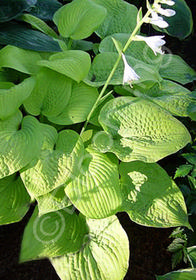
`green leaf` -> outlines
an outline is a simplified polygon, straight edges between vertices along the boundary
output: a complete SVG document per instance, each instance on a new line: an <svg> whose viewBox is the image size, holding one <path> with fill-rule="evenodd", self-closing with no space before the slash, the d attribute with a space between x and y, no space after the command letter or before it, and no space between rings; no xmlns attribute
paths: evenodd
<svg viewBox="0 0 196 280"><path fill-rule="evenodd" d="M195 80L196 80L196 72L180 57L176 55L167 54L162 56L162 65L159 72L162 77L169 80L172 80L184 85L185 84L192 82Z"/></svg>
<svg viewBox="0 0 196 280"><path fill-rule="evenodd" d="M178 178L179 177L184 177L188 175L189 173L193 168L193 166L188 164L184 164L184 165L179 166L176 171L175 174L174 179Z"/></svg>
<svg viewBox="0 0 196 280"><path fill-rule="evenodd" d="M0 178L2 178L10 175L21 169L38 156L40 152L42 143L42 133L40 123L34 117L30 116L25 116L23 119L21 112L17 111L15 114L3 121L0 121Z"/></svg>
<svg viewBox="0 0 196 280"><path fill-rule="evenodd" d="M19 16L23 11L28 10L28 9L36 4L37 0L16 0L18 1L12 0L8 0L10 1L5 0L1 0L0 3L0 22L10 21L11 20Z"/></svg>
<svg viewBox="0 0 196 280"><path fill-rule="evenodd" d="M191 34L193 27L193 21L192 14L190 9L184 0L175 0L175 4L176 5L172 6L172 10L175 10L176 12L177 13L173 16L168 18L169 17L164 17L164 19L168 22L169 26L168 28L164 29L155 28L170 35L176 37L180 39L184 39L189 35Z"/></svg>
<svg viewBox="0 0 196 280"><path fill-rule="evenodd" d="M51 52L57 52L61 51L58 42L57 42L47 35L35 30L30 29L21 24L13 22L9 23L5 23L0 25L0 44L3 45L12 45L25 49L38 51Z"/></svg>
<svg viewBox="0 0 196 280"><path fill-rule="evenodd" d="M30 202L30 197L27 192L20 178L20 177L15 174L8 177L6 177L0 180L0 225L12 223L20 221L25 215L27 212L29 208Z"/></svg>
<svg viewBox="0 0 196 280"><path fill-rule="evenodd" d="M13 85L13 86L7 89L0 89L0 119L5 119L15 113L20 106L23 102L31 93L35 84L35 81L33 77L26 79L21 83L17 85Z"/></svg>
<svg viewBox="0 0 196 280"><path fill-rule="evenodd" d="M171 272L162 276L156 276L156 279L159 280L191 280L189 279L194 280L196 280L196 269L183 269L185 270L180 270Z"/></svg>
<svg viewBox="0 0 196 280"><path fill-rule="evenodd" d="M59 73L67 76L78 82L82 81L87 75L89 71L91 63L91 60L89 54L83 51L77 50L69 50L56 54L52 55L49 59L49 61L45 60L39 62L38 64L42 66L44 66L58 72Z"/></svg>
<svg viewBox="0 0 196 280"><path fill-rule="evenodd" d="M58 28L60 34L64 37L69 37L75 40L83 39L89 37L99 26L103 21L106 16L107 12L105 8L97 4L90 0L75 0L70 3L64 6L56 12L53 19Z"/></svg>
<svg viewBox="0 0 196 280"><path fill-rule="evenodd" d="M158 53L157 57L151 49L145 42L141 41L133 41L127 49L125 53L127 56L131 56L138 60L140 60L146 63L151 64L156 63L156 65L160 64L162 60L160 55ZM99 46L99 50L101 53L106 52L117 52L116 48L112 40L112 38L113 38L122 44L122 46L126 46L125 45L128 40L130 36L130 33L117 33L109 36L108 36L102 40Z"/></svg>
<svg viewBox="0 0 196 280"><path fill-rule="evenodd" d="M94 220L88 219L87 222L90 229L89 237L89 241L84 248L83 248L78 252L74 254L68 254L58 258L52 258L51 262L61 280L82 280L86 279L97 280L97 279L102 280L110 279L115 280L123 279L126 273L128 268L129 250L129 244L127 236L116 217L114 216L101 220Z"/></svg>
<svg viewBox="0 0 196 280"><path fill-rule="evenodd" d="M57 0L37 0L37 2L35 6L31 8L30 13L39 18L45 21L52 21L54 13L60 8L62 7L62 4Z"/></svg>
<svg viewBox="0 0 196 280"><path fill-rule="evenodd" d="M19 18L22 20L30 24L31 26L47 35L52 37L58 39L58 36L54 30L50 27L42 20L30 14L24 14Z"/></svg>
<svg viewBox="0 0 196 280"><path fill-rule="evenodd" d="M36 83L34 89L28 99L25 100L24 104L25 108L30 114L37 115L42 114L48 117L57 116L63 112L68 104L71 96L72 88L72 80L61 74L46 68L42 68L37 74L36 79Z"/></svg>
<svg viewBox="0 0 196 280"><path fill-rule="evenodd" d="M48 117L49 121L61 125L68 125L78 123L85 121L93 106L98 97L98 93L97 89L89 86L82 82L78 84L73 82L72 87L71 96L66 107L64 109L59 115L55 116Z"/></svg>
<svg viewBox="0 0 196 280"><path fill-rule="evenodd" d="M180 190L161 167L155 163L146 163L138 161L136 161L129 163L120 163L121 187L124 193L124 201L122 207L122 211L126 211L133 221L142 225L157 227L173 227L182 225L190 228L188 221L187 211L183 196Z"/></svg>
<svg viewBox="0 0 196 280"><path fill-rule="evenodd" d="M139 160L147 162L155 162L181 149L191 141L191 137L185 126L166 111L157 105L148 100L132 97L119 97L112 100L105 104L100 113L99 120L100 123L106 132L110 134L113 141L113 145L111 145L110 151L115 153L121 161L130 161Z"/></svg>
<svg viewBox="0 0 196 280"><path fill-rule="evenodd" d="M194 165L196 165L196 154L194 153L185 153L181 155L190 163Z"/></svg>
<svg viewBox="0 0 196 280"><path fill-rule="evenodd" d="M103 22L96 31L97 34L102 38L115 33L128 33L130 34L134 29L137 23L137 15L138 11L136 7L122 0L91 0L95 3L102 6L107 9L107 15L104 21Z"/></svg>
<svg viewBox="0 0 196 280"><path fill-rule="evenodd" d="M8 45L0 50L0 67L12 68L23 73L29 74L33 74L37 72L39 68L39 66L37 66L37 62L42 59L38 52L31 51L18 48L18 47Z"/></svg>
<svg viewBox="0 0 196 280"><path fill-rule="evenodd" d="M93 61L90 71L86 79L85 80L86 83L93 86L100 86L104 85L115 63L118 58L118 54L113 52L103 52L105 53L98 54ZM161 80L161 78L159 74L157 69L155 67L145 63L130 56L126 56L127 61L129 65L133 68L140 77L141 78L137 81L133 81L133 84L141 83L145 81L150 81L152 84L160 80ZM109 84L114 85L119 85L123 83L124 65L122 60L121 60Z"/></svg>
<svg viewBox="0 0 196 280"><path fill-rule="evenodd" d="M117 161L110 157L96 151L87 149L87 152L82 163L81 162L80 174L71 181L66 187L65 192L71 201L81 213L90 218L98 219L107 217L112 215L116 213L122 202L120 186L119 185L118 170Z"/></svg>
<svg viewBox="0 0 196 280"><path fill-rule="evenodd" d="M196 266L196 246L191 246L193 247L188 247L187 250L188 257L192 267L195 268Z"/></svg>
<svg viewBox="0 0 196 280"><path fill-rule="evenodd" d="M49 193L46 194L38 197L36 199L38 203L39 215L42 215L51 212L57 211L67 207L71 205L71 203L69 199L66 195L64 190L65 188L65 186L64 185L57 188Z"/></svg>
<svg viewBox="0 0 196 280"><path fill-rule="evenodd" d="M39 159L34 166L28 168L21 173L21 177L23 181L25 186L32 197L37 197L46 194L50 192L54 189L66 183L70 179L75 177L79 173L80 163L83 157L84 148L83 143L79 136L75 131L69 130L64 130L57 134L57 131L52 126L46 125L42 125L42 132L44 136L44 140L41 153Z"/></svg>
<svg viewBox="0 0 196 280"><path fill-rule="evenodd" d="M79 250L81 246L85 244L85 238L88 233L88 228L86 224L84 217L73 212L70 212L68 208L54 212L49 213L38 217L38 209L36 208L25 229L22 242L20 257L20 262L23 262L46 257L53 257L62 255L66 253L73 253Z"/></svg>

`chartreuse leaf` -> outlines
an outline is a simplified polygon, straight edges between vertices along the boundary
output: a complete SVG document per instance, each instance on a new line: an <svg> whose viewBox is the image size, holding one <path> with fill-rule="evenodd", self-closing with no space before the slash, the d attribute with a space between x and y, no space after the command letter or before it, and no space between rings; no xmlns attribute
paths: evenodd
<svg viewBox="0 0 196 280"><path fill-rule="evenodd" d="M83 143L79 136L75 131L69 130L63 130L58 135L56 129L51 126L47 125L42 125L42 132L45 138L43 144L41 153L39 159L35 165L31 167L27 168L21 173L21 177L28 191L32 197L37 197L50 192L54 189L60 186L65 183L70 179L75 177L79 172L79 167L81 158L83 158L83 149L84 151Z"/></svg>
<svg viewBox="0 0 196 280"><path fill-rule="evenodd" d="M156 276L156 279L159 280L196 280L196 269L183 269L185 270L180 270L171 272L166 274L162 276Z"/></svg>
<svg viewBox="0 0 196 280"><path fill-rule="evenodd" d="M20 177L15 174L8 177L6 177L0 180L0 225L12 223L20 221L24 216L28 210L29 209L30 201L30 197L27 192L20 178Z"/></svg>
<svg viewBox="0 0 196 280"><path fill-rule="evenodd" d="M63 185L44 195L37 197L36 199L38 203L39 215L42 215L51 212L57 211L67 207L71 205L71 203L69 199L66 195L64 190L65 188L65 186Z"/></svg>
<svg viewBox="0 0 196 280"><path fill-rule="evenodd" d="M87 75L89 71L91 63L91 60L89 54L83 51L77 50L69 50L56 54L52 55L49 59L49 61L47 60L40 61L38 64L42 66L44 66L58 72L59 73L69 77L78 82L82 81Z"/></svg>
<svg viewBox="0 0 196 280"><path fill-rule="evenodd" d="M120 163L121 187L125 196L122 207L122 211L126 211L134 222L147 226L160 227L186 226L190 228L188 221L187 211L183 196L180 190L161 167L155 163L146 163L138 161L136 161L129 163Z"/></svg>
<svg viewBox="0 0 196 280"><path fill-rule="evenodd" d="M70 3L64 6L58 10L55 14L53 19L58 28L60 34L64 37L69 37L75 40L83 39L89 37L99 26L103 21L106 16L107 11L104 7L97 4L90 0L75 0Z"/></svg>
<svg viewBox="0 0 196 280"><path fill-rule="evenodd" d="M85 121L90 111L98 96L98 92L96 88L91 87L87 85L82 82L78 84L69 78L63 75L49 69L43 67L36 77L36 84L32 93L29 98L25 100L24 104L25 108L30 114L37 115L41 114L45 116L52 122L58 124L67 125L81 122Z"/></svg>
<svg viewBox="0 0 196 280"><path fill-rule="evenodd" d="M136 7L136 6L130 4L122 0L92 0L93 2L102 6L106 8L107 10L107 15L104 21L103 22L96 31L97 34L102 38L115 33L128 33L130 34L134 29L137 23L137 15L138 11Z"/></svg>
<svg viewBox="0 0 196 280"><path fill-rule="evenodd" d="M19 18L26 22L30 24L31 26L47 35L52 37L58 39L58 36L54 30L50 27L42 20L30 14L26 14L28 13L24 14Z"/></svg>
<svg viewBox="0 0 196 280"><path fill-rule="evenodd" d="M116 280L123 279L126 273L128 268L129 252L129 242L127 236L125 232L121 226L118 220L114 215L106 219L96 220L87 219L88 226L90 231L89 236L89 241L79 252L72 254L67 254L58 258L52 258L51 262L61 280L82 280L86 279L97 280L97 279L102 280L111 279Z"/></svg>
<svg viewBox="0 0 196 280"><path fill-rule="evenodd" d="M78 215L74 212L70 212L68 208L63 209L58 211L49 213L38 217L38 210L36 206L33 214L28 223L25 229L22 242L20 257L20 262L23 262L35 259L46 257L53 257L62 255L66 253L73 253L79 250L81 246L85 244L85 238L88 233L88 227L85 219L82 215Z"/></svg>
<svg viewBox="0 0 196 280"><path fill-rule="evenodd" d="M166 111L159 106L146 99L131 97L120 97L112 100L105 104L100 113L99 117L99 121L105 131L110 134L113 140L110 150L116 154L120 160L128 162L130 161L139 160L147 162L155 162L177 151L182 148L191 141L191 137L185 126Z"/></svg>
<svg viewBox="0 0 196 280"><path fill-rule="evenodd" d="M192 14L190 9L186 3L186 1L184 0L175 0L175 4L176 5L172 6L172 10L175 10L176 12L175 16L169 17L165 17L165 19L168 23L169 25L170 26L165 29L161 29L161 30L161 32L165 31L164 32L172 36L176 37L180 39L184 39L189 35L191 34L193 27L193 23ZM156 28L156 29L160 30L160 29ZM183 21L183 25L182 23Z"/></svg>
<svg viewBox="0 0 196 280"><path fill-rule="evenodd" d="M98 93L97 89L87 85L82 82L78 84L78 83L74 82L72 85L71 97L70 98L67 105L61 113L55 116L48 117L49 121L61 125L68 125L78 123L85 121L93 106L98 97Z"/></svg>
<svg viewBox="0 0 196 280"><path fill-rule="evenodd" d="M22 24L14 22L8 22L10 23L5 23L1 24L0 29L0 43L3 45L12 45L25 49L37 51L50 52L60 52L61 50L59 45L57 41L53 40L53 38L39 31L30 29Z"/></svg>
<svg viewBox="0 0 196 280"><path fill-rule="evenodd" d="M16 0L18 1L12 0L8 0L10 1L5 0L1 0L0 3L0 22L10 21L11 20L22 14L23 11L28 9L36 4L37 0Z"/></svg>
<svg viewBox="0 0 196 280"><path fill-rule="evenodd" d="M28 97L31 93L35 84L35 80L31 77L26 79L21 83L17 85L13 85L13 86L7 89L0 89L0 119L5 119L15 113L17 109L18 109L25 99L29 98Z"/></svg>
<svg viewBox="0 0 196 280"><path fill-rule="evenodd" d="M71 201L81 213L90 218L94 218L98 219L107 217L113 215L121 205L122 201L121 192L119 184L118 169L117 161L113 158L96 151L87 149L87 152L81 165L80 174L76 177L66 186L65 191L67 195Z"/></svg>
<svg viewBox="0 0 196 280"><path fill-rule="evenodd" d="M104 85L116 61L118 57L118 54L114 52L103 52L105 53L98 54L93 61L90 71L86 79L85 80L86 83L93 86L99 86ZM137 81L133 81L133 85L134 84L140 83L146 81L150 81L152 84L156 82L161 80L161 78L156 67L153 66L143 62L131 56L126 56L127 61L131 67L135 68L134 69L140 77L141 78ZM115 85L119 85L123 83L124 65L122 60L121 60L111 80L110 79L110 84Z"/></svg>
<svg viewBox="0 0 196 280"><path fill-rule="evenodd" d="M161 55L158 54L157 57L144 41L133 41L127 49L125 53L126 55L131 56L146 63L157 63L155 64L161 63ZM119 42L124 46L128 40L130 36L130 33L118 33L108 36L102 40L99 46L99 50L101 53L106 52L117 52L117 50L112 39L113 38Z"/></svg>
<svg viewBox="0 0 196 280"><path fill-rule="evenodd" d="M62 112L63 112L67 105L69 101L71 95L72 87L72 80L64 75L58 73L47 68L42 68L37 74L36 79L36 83L33 91L29 98L25 100L24 104L25 108L30 114L37 115L42 114L48 117L57 116Z"/></svg>
<svg viewBox="0 0 196 280"><path fill-rule="evenodd" d="M196 268L196 246L191 246L193 247L188 247L187 250L188 257L192 267L195 268Z"/></svg>
<svg viewBox="0 0 196 280"><path fill-rule="evenodd" d="M39 66L37 66L37 62L42 59L39 53L37 52L22 49L15 46L7 45L9 46L6 46L0 50L0 67L5 67L14 69L23 73L29 74L33 74L37 72L39 68Z"/></svg>
<svg viewBox="0 0 196 280"><path fill-rule="evenodd" d="M172 80L184 85L185 84L192 82L194 80L196 80L196 72L180 57L176 55L166 54L162 56L162 64L159 72L162 77L169 80Z"/></svg>
<svg viewBox="0 0 196 280"><path fill-rule="evenodd" d="M31 116L27 116L22 119L22 114L19 110L15 114L5 120L0 121L0 178L8 176L23 168L24 167L39 155L41 149L42 141L42 133L40 123L35 118Z"/></svg>

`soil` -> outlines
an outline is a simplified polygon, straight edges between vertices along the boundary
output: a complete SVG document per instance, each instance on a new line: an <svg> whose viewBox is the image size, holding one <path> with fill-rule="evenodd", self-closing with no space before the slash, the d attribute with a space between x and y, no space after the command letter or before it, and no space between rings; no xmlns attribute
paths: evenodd
<svg viewBox="0 0 196 280"><path fill-rule="evenodd" d="M130 221L130 220L126 213L121 213L117 215L122 225L126 231L130 241L130 267L124 280L155 280L155 275L162 275L172 270L171 265L171 254L167 251L167 247L171 242L169 236L173 229L159 229L140 226ZM33 207L32 206L27 214L21 222L0 227L0 280L59 280L52 266L48 260L43 260L30 262L20 265L18 260L22 235L26 224L33 211ZM195 33L184 41L177 40L170 37L167 38L168 45L174 54L178 54L184 58L192 67L196 69L196 33ZM187 4L190 6L196 21L196 5L195 1L187 0ZM179 267L180 268L184 267L182 263ZM164 160L161 164L165 165Z"/></svg>

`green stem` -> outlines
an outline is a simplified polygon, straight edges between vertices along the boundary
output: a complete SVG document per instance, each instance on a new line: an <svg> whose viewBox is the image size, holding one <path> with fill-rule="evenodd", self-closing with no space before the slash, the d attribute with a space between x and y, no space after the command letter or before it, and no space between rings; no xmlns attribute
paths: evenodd
<svg viewBox="0 0 196 280"><path fill-rule="evenodd" d="M94 112L105 92L105 91L109 84L118 66L122 56L119 54L117 59L106 81L99 95L90 112L87 117L86 121L81 131L80 135L82 135L86 128L92 115ZM148 17L150 15L151 11L148 10L144 17L138 22L135 28L129 38L124 47L122 51L124 53L127 49L142 25Z"/></svg>

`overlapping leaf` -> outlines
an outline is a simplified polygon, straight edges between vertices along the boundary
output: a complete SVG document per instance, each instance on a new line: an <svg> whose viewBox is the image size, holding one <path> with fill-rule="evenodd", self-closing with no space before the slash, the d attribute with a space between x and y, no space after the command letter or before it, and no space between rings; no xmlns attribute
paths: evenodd
<svg viewBox="0 0 196 280"><path fill-rule="evenodd" d="M21 104L22 106L23 101L28 98L32 91L35 84L35 81L33 77L26 79L21 83L17 85L13 85L13 86L7 89L0 89L0 119L5 119L15 113L20 106Z"/></svg>
<svg viewBox="0 0 196 280"><path fill-rule="evenodd" d="M8 177L6 177L0 180L0 224L7 224L17 222L21 220L29 209L30 201L30 197L27 192L20 178L20 177L15 174Z"/></svg>
<svg viewBox="0 0 196 280"><path fill-rule="evenodd" d="M83 51L77 50L70 50L53 55L49 58L49 62L48 60L44 60L39 62L39 65L44 66L58 72L59 73L64 75L78 82L82 81L87 75L89 71L91 63L91 60L89 54Z"/></svg>
<svg viewBox="0 0 196 280"><path fill-rule="evenodd" d="M57 211L67 207L71 205L71 203L69 199L66 195L64 190L65 188L65 186L63 185L48 193L44 195L37 197L36 199L38 203L39 215L42 215L51 212Z"/></svg>
<svg viewBox="0 0 196 280"><path fill-rule="evenodd" d="M96 31L97 34L102 38L115 33L131 33L135 27L136 25L137 17L137 13L138 11L136 7L122 0L92 0L93 2L102 6L106 8L107 10L107 15L105 19L98 29Z"/></svg>
<svg viewBox="0 0 196 280"><path fill-rule="evenodd" d="M57 26L60 33L63 37L69 37L75 40L83 39L89 37L99 26L103 21L106 16L106 9L102 6L98 5L90 0L75 0L70 3L64 6L55 13L54 17L54 21Z"/></svg>
<svg viewBox="0 0 196 280"><path fill-rule="evenodd" d="M130 97L121 97L107 102L100 112L99 121L105 131L111 135L113 139L113 144L109 150L113 152L123 161L130 161L139 160L149 162L155 162L171 154L176 152L190 142L191 138L189 133L185 126L166 111L159 106L146 99Z"/></svg>
<svg viewBox="0 0 196 280"><path fill-rule="evenodd" d="M0 178L8 176L23 168L24 167L39 155L41 149L42 141L42 135L40 123L35 118L31 116L27 116L23 118L21 113L22 112L18 111L9 118L0 122Z"/></svg>
<svg viewBox="0 0 196 280"><path fill-rule="evenodd" d="M24 170L21 174L22 179L28 191L33 197L37 197L48 193L67 182L70 179L75 177L79 172L80 165L80 161L83 156L83 145L82 141L79 136L75 131L69 130L64 130L57 134L57 131L52 126L46 125L42 125L42 129L45 139L43 143L42 150L39 159L35 165Z"/></svg>
<svg viewBox="0 0 196 280"><path fill-rule="evenodd" d="M155 163L146 163L138 161L136 161L129 163L120 163L121 186L124 193L124 199L122 209L127 212L132 220L137 223L148 226L159 227L167 227L180 226L180 225L189 227L187 212L183 196L180 190L161 167Z"/></svg>
<svg viewBox="0 0 196 280"><path fill-rule="evenodd" d="M69 209L65 209L43 215L39 217L38 214L38 209L36 208L25 229L23 237L21 250L20 257L20 261L23 262L35 259L46 257L53 257L62 255L66 253L73 253L79 250L81 246L85 244L85 238L88 233L88 227L86 221L82 215L78 215L74 212L69 212Z"/></svg>
<svg viewBox="0 0 196 280"><path fill-rule="evenodd" d="M66 186L65 191L67 195L70 199L73 204L79 209L81 213L88 217L93 218L98 218L98 219L110 216L116 213L122 202L121 192L119 182L117 161L110 157L99 152L92 150L87 150L88 152L85 156L80 169L80 174Z"/></svg>
<svg viewBox="0 0 196 280"><path fill-rule="evenodd" d="M118 57L118 54L113 52L103 52L105 53L98 54L93 61L91 68L87 77L85 80L86 83L93 86L99 86L104 85L116 61ZM145 81L149 81L153 84L158 81L161 81L161 78L156 68L135 58L130 56L126 56L127 61L129 64L136 72L140 77L141 78L137 81L133 81L133 85L134 84L140 83ZM120 62L111 80L110 79L110 84L115 85L119 85L123 83L124 65L122 61L120 61Z"/></svg>
<svg viewBox="0 0 196 280"><path fill-rule="evenodd" d="M156 279L159 280L190 280L190 279L192 280L196 280L196 269L183 269L185 270L180 270L171 272L166 274L162 276L156 276Z"/></svg>
<svg viewBox="0 0 196 280"><path fill-rule="evenodd" d="M37 2L35 6L31 8L30 13L39 18L45 21L52 21L53 16L56 11L60 8L61 8L62 4L57 0L37 0Z"/></svg>
<svg viewBox="0 0 196 280"><path fill-rule="evenodd" d="M7 46L0 50L0 67L2 67L11 68L24 73L29 74L33 74L37 72L39 68L37 65L37 62L42 59L41 58L40 54L37 52L26 50L13 46L7 45L9 46Z"/></svg>
<svg viewBox="0 0 196 280"><path fill-rule="evenodd" d="M94 220L88 219L87 222L90 230L89 237L89 241L84 248L81 249L78 253L72 254L67 254L61 257L57 258L52 258L51 262L55 269L61 280L82 280L86 279L97 280L97 279L102 280L111 279L116 280L123 279L126 273L128 267L129 251L129 244L127 236L116 217L113 216L108 218L100 220Z"/></svg>

